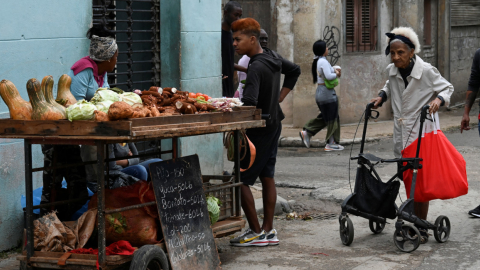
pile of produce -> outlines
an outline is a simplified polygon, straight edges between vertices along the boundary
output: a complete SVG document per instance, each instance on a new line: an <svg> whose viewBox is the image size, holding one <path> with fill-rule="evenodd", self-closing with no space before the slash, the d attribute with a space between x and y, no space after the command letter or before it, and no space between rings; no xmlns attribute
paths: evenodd
<svg viewBox="0 0 480 270"><path fill-rule="evenodd" d="M207 202L207 209L209 213L209 217L211 222L211 225L215 224L218 221L220 213L220 209L221 201L217 198L213 196L207 196L206 200Z"/></svg>
<svg viewBox="0 0 480 270"><path fill-rule="evenodd" d="M59 78L57 96L54 100L53 93L54 80L52 76L45 76L41 83L34 78L27 81L27 90L30 101L25 101L20 95L14 84L7 80L1 80L0 85L0 94L8 107L10 112L11 119L22 120L54 120L67 119L71 121L78 120L112 121L121 119L166 116L189 114L200 114L217 111L222 112L229 112L234 107L243 105L238 98L213 98L201 93L190 93L186 91L180 91L175 88L169 87L164 88L153 86L143 91L126 92L117 88L99 88L90 101L81 100L77 102L75 98L70 91L71 79L66 73Z"/></svg>

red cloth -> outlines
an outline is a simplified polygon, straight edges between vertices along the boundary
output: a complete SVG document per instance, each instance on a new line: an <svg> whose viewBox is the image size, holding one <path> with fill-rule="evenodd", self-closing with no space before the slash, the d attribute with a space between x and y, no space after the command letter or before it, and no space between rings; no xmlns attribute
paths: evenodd
<svg viewBox="0 0 480 270"><path fill-rule="evenodd" d="M107 247L106 248L106 255L132 255L136 249L133 247L131 245L128 241L124 241L122 240L117 242L113 243ZM97 269L99 269L98 258L98 249L88 248L90 249L83 248L79 248L81 249L77 249L70 251L70 253L81 254L92 254L97 255Z"/></svg>
<svg viewBox="0 0 480 270"><path fill-rule="evenodd" d="M441 130L438 130L436 135L434 132L428 133L422 138L419 157L423 159L420 163L424 166L418 170L417 174L414 200L418 202L426 202L436 199L449 199L458 197L468 193L468 184L466 170L466 163L463 157L448 140ZM404 158L416 157L418 138L401 153ZM410 191L413 175L413 170L407 170L403 174L407 197L410 198Z"/></svg>
<svg viewBox="0 0 480 270"><path fill-rule="evenodd" d="M98 68L97 63L88 56L86 56L77 61L71 68L71 69L74 73L74 75L76 75L82 71L90 67L93 71L94 78L97 83L99 87L102 87L104 82L104 77L105 73L101 75L98 74Z"/></svg>

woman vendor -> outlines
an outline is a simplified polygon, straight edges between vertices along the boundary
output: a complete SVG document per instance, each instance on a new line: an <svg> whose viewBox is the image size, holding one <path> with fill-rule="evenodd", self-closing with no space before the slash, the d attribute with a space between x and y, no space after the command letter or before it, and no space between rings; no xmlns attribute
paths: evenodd
<svg viewBox="0 0 480 270"><path fill-rule="evenodd" d="M375 103L375 108L381 106L387 99L391 100L392 108L394 116L394 134L393 138L394 146L394 154L396 158L401 158L401 151L414 141L418 136L420 121L416 121L421 112L422 107L428 103L430 107L430 113L436 112L440 106L448 105L450 101L450 97L454 90L452 84L442 77L438 70L430 64L425 62L417 55L420 51L420 45L417 34L410 27L399 27L386 34L388 45L385 52L386 55L390 54L392 64L387 65L388 79L385 85L379 93L379 96L370 101ZM414 209L415 215L426 221L429 207L429 202L414 202ZM418 228L421 235L420 243L426 243L428 240L428 232L426 228Z"/></svg>
<svg viewBox="0 0 480 270"><path fill-rule="evenodd" d="M87 36L90 40L89 56L83 57L74 64L68 74L72 79L71 88L71 92L78 101L84 99L88 101L92 98L98 88L103 87L109 88L107 72L112 72L116 66L118 53L118 48L113 33L106 29L105 25L95 25L87 31Z"/></svg>

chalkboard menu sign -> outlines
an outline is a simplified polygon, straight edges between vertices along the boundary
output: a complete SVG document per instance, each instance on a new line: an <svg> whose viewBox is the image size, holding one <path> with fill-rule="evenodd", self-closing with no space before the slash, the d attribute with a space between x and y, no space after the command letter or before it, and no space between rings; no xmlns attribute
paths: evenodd
<svg viewBox="0 0 480 270"><path fill-rule="evenodd" d="M202 186L202 178L200 168L199 160L197 155L194 155L150 164L150 171L154 189L161 225L166 246L172 269L221 269L219 257L214 240L207 208L206 199Z"/></svg>

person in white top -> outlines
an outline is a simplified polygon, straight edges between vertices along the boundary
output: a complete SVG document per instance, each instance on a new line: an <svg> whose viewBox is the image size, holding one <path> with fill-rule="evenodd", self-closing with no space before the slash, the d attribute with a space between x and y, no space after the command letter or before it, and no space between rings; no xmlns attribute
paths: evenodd
<svg viewBox="0 0 480 270"><path fill-rule="evenodd" d="M299 132L301 138L307 148L310 147L310 138L326 127L327 129L325 151L337 151L342 150L345 148L338 144L340 140L340 126L338 110L338 99L334 88L327 88L325 84L325 80L333 80L341 76L341 69L334 69L327 60L326 57L329 51L324 40L317 40L313 46L313 50L315 57L312 66L312 71L313 81L317 86L315 98L320 113L317 117L310 120L304 125L303 130Z"/></svg>

